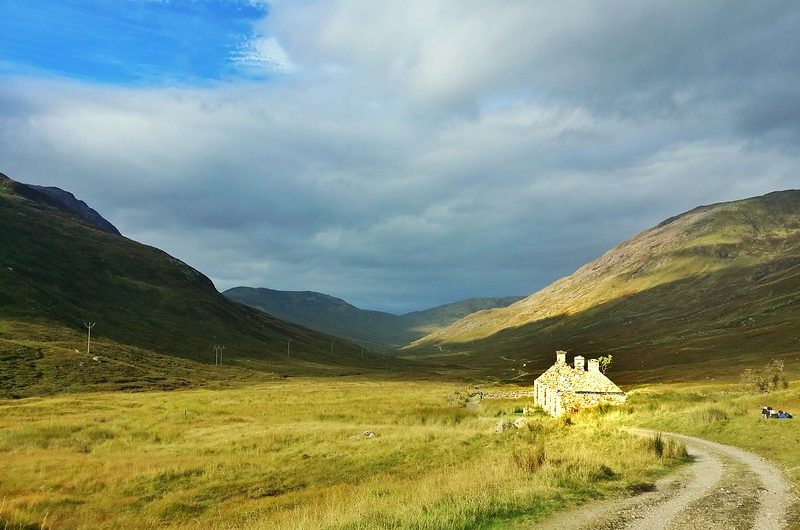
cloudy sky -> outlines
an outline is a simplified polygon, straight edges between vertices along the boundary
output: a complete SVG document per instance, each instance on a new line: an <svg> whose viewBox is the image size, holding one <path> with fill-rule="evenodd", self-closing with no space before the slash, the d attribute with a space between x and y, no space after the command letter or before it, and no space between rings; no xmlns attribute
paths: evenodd
<svg viewBox="0 0 800 530"><path fill-rule="evenodd" d="M529 294L602 254L606 249L669 216L700 205L800 186L800 2L790 1L588 1L282 0L0 0L0 171L19 181L66 188L98 210L130 238L164 249L208 274L220 290L239 285L327 292L365 308L403 312L469 297Z"/></svg>

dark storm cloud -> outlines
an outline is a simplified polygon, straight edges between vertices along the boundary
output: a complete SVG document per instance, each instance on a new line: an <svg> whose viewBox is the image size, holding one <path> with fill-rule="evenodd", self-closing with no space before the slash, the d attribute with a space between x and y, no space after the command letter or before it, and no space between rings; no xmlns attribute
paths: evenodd
<svg viewBox="0 0 800 530"><path fill-rule="evenodd" d="M284 63L284 76L266 83L231 83L201 88L128 88L32 78L4 79L0 88L0 170L19 180L64 187L86 200L131 237L162 248L209 274L220 289L241 285L324 291L369 308L405 311L473 296L528 294L600 255L606 249L667 217L701 204L750 196L797 186L800 64L800 9L795 2L744 3L722 2L381 2L344 1L274 6L249 50L264 55L250 65Z"/></svg>

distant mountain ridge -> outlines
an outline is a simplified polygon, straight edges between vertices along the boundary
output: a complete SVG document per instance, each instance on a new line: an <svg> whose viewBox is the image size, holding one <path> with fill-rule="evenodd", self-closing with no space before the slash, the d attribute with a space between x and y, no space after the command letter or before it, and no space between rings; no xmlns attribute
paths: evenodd
<svg viewBox="0 0 800 530"><path fill-rule="evenodd" d="M376 347L399 347L419 338L468 314L484 309L504 306L521 299L521 297L506 297L471 299L400 315L360 309L343 300L326 294L310 291L281 291L264 288L236 287L223 292L228 298L264 311L279 318L334 335Z"/></svg>
<svg viewBox="0 0 800 530"><path fill-rule="evenodd" d="M617 370L642 371L685 365L734 367L800 351L800 336L795 327L800 318L800 190L789 190L738 201L702 206L670 218L620 244L592 262L534 294L507 307L479 312L465 317L415 342L408 351L415 354L435 354L441 350L470 354L471 362L493 367L503 363L499 358L527 358L526 369L545 367L554 349L568 348L591 356L613 353Z"/></svg>

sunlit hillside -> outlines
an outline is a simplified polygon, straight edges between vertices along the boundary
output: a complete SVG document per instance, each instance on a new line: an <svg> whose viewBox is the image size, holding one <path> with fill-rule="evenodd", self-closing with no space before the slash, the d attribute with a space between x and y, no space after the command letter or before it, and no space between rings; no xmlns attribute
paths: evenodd
<svg viewBox="0 0 800 530"><path fill-rule="evenodd" d="M410 350L416 354L448 352L462 363L502 368L510 375L521 368L523 358L528 366L541 367L549 362L553 349L565 348L588 355L615 354L616 371L654 372L646 377L658 377L658 368L684 366L699 373L761 362L772 356L786 356L800 351L800 336L796 325L800 312L800 191L784 191L744 200L701 207L669 219L623 243L567 277L509 307L475 313L416 342ZM520 361L518 365L501 360L503 356Z"/></svg>

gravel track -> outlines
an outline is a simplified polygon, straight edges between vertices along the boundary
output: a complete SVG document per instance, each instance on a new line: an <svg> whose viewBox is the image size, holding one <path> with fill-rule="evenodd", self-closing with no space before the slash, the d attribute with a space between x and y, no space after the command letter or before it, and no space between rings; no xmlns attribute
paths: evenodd
<svg viewBox="0 0 800 530"><path fill-rule="evenodd" d="M592 503L558 514L539 524L534 528L586 530L687 530L782 530L787 528L787 510L793 501L790 487L776 467L759 456L734 447L693 437L672 433L661 433L666 436L683 441L694 463L657 482L655 490L629 498ZM645 436L655 435L656 431L641 429L627 429L632 433Z"/></svg>

